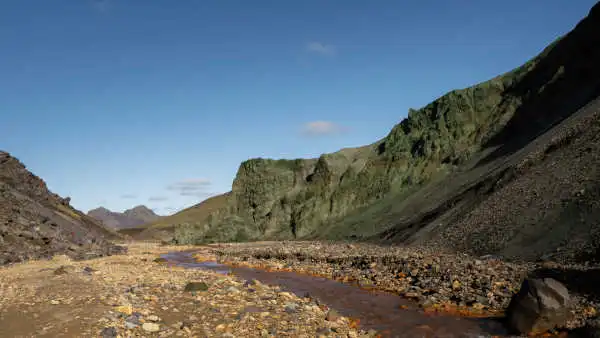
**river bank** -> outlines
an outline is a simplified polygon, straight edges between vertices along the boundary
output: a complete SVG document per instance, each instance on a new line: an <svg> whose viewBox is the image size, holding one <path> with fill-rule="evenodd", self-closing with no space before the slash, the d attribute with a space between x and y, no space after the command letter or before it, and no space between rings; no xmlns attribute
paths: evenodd
<svg viewBox="0 0 600 338"><path fill-rule="evenodd" d="M276 287L256 283L248 284L234 276L227 276L208 270L187 269L162 263L158 256L169 252L189 249L193 247L175 247L144 243L127 244L129 253L83 261L73 261L62 255L48 261L29 261L0 269L0 337L237 337L315 337L319 336L346 337L369 336L353 327L357 324L342 316L331 317L312 301L281 291Z"/></svg>
<svg viewBox="0 0 600 338"><path fill-rule="evenodd" d="M387 291L413 300L426 312L452 313L472 317L487 317L502 316L512 297L519 289L524 277L536 275L550 276L564 283L572 292L572 317L565 327L569 329L581 327L596 316L599 303L593 285L582 285L580 276L589 276L598 268L589 266L564 265L554 262L507 262L495 256L476 257L424 248L392 247L361 243L348 244L315 242L262 242L254 243L213 245L213 251L220 262L236 266L255 267L277 271L292 271L325 277L354 284L364 288Z"/></svg>
<svg viewBox="0 0 600 338"><path fill-rule="evenodd" d="M5 337L326 337L354 337L395 336L363 328L370 321L405 325L404 333L411 337L428 336L435 330L448 332L475 327L482 328L502 313L511 296L518 290L522 278L533 271L564 268L553 263L509 263L493 257L474 257L409 248L380 247L368 244L339 244L308 242L279 242L213 245L208 247L172 246L138 242L126 244L129 253L83 261L74 261L65 256L56 256L50 261L31 261L0 268L0 336ZM571 289L574 307L568 327L578 327L594 316L597 305L594 298L584 297L585 289ZM337 311L335 305L342 310L358 306L367 322L362 324ZM450 324L441 316L422 317L429 312L438 312L472 318ZM224 274L221 265L211 263L201 270L185 264L197 261L226 263L235 274ZM382 290L407 298L400 302L378 292L364 293L363 289ZM310 294L300 295L277 286L280 281L290 289L301 290L312 287ZM185 250L190 261L176 260L173 254ZM332 285L330 280L345 281L347 286ZM594 267L571 267L585 272ZM597 287L593 279L579 278Z"/></svg>

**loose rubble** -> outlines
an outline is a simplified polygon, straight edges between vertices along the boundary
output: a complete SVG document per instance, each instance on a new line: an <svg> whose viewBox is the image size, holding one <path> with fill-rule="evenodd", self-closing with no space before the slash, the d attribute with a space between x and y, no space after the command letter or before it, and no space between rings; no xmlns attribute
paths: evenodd
<svg viewBox="0 0 600 338"><path fill-rule="evenodd" d="M168 260L155 259L165 252L190 249L201 249L198 259L277 270L288 270L340 280L369 289L378 289L402 295L415 301L426 311L449 312L465 316L502 316L528 274L540 266L558 268L555 263L511 263L494 256L478 257L414 248L385 247L367 244L339 244L308 242L284 242L221 245L206 247L177 247L138 243L128 245L128 254L75 262L66 256L56 256L50 261L31 261L0 269L0 336L31 336L168 337L375 337L379 333L362 331L356 321L346 317L309 296L301 297L255 280L246 280L205 270L189 269L170 265ZM581 328L572 333L589 332L597 328L597 304L574 292L559 299L564 293L554 286L553 297L563 306L569 301L567 321L563 328Z"/></svg>
<svg viewBox="0 0 600 338"><path fill-rule="evenodd" d="M525 263L507 262L498 257L490 255L475 257L457 253L443 252L428 248L378 246L374 244L307 242L262 242L242 244L220 244L211 246L220 263L263 268L273 270L286 270L320 276L358 285L364 288L382 290L401 295L417 302L425 311L453 313L465 316L480 317L503 316L513 297L520 289L521 283L531 272L544 267L558 267L556 262ZM583 326L597 314L598 303L579 294L572 294L570 300L569 317L562 327L569 329Z"/></svg>
<svg viewBox="0 0 600 338"><path fill-rule="evenodd" d="M85 261L73 261L63 256L50 261L34 261L0 269L0 336L57 336L61 335L87 337L276 337L367 337L367 333L357 330L351 320L342 316L334 318L308 298L302 298L256 281L246 281L208 271L187 269L153 261L159 254L182 249L181 247L158 246L147 244L131 244L127 255L114 256Z"/></svg>

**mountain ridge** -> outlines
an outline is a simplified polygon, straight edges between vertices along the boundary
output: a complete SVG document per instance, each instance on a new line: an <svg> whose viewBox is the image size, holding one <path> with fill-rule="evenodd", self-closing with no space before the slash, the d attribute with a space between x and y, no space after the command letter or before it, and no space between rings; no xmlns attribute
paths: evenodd
<svg viewBox="0 0 600 338"><path fill-rule="evenodd" d="M120 213L112 211L104 207L99 207L88 211L87 215L92 217L102 222L106 225L116 229L130 228L135 227L158 220L161 216L157 215L149 208L143 205L139 205L132 208L127 209Z"/></svg>
<svg viewBox="0 0 600 338"><path fill-rule="evenodd" d="M119 232L137 239L156 239L167 242L171 242L175 235L176 228L180 228L177 231L177 236L186 235L181 233L182 226L204 221L209 216L211 212L223 207L227 200L229 193L225 193L219 195L213 196L206 199L197 204L171 215L160 218L152 222L136 227L120 229Z"/></svg>
<svg viewBox="0 0 600 338"><path fill-rule="evenodd" d="M241 163L224 207L211 213L204 221L178 226L176 240L180 243L307 238L343 238L392 240L397 243L416 242L414 233L431 228L431 223L445 214L428 200L449 199L443 203L461 203L477 205L478 201L461 196L461 192L486 199L494 193L492 187L528 173L519 168L519 152L557 126L564 124L559 130L579 130L565 122L569 116L592 114L580 109L600 95L600 66L594 61L600 59L600 5L596 4L585 17L567 34L559 38L523 65L489 80L464 89L452 90L420 109L410 109L407 117L391 129L386 137L369 145L322 155L315 159L280 160L256 158ZM476 180L463 179L466 188L458 186L452 180L460 171L471 174ZM543 142L556 143L553 147L571 147L561 136L553 142L551 137ZM398 206L417 202L415 213L405 209L398 211ZM437 192L424 189L439 181ZM456 242L456 247L470 249ZM502 167L503 162L512 164L508 167ZM477 189L487 192L478 195Z"/></svg>

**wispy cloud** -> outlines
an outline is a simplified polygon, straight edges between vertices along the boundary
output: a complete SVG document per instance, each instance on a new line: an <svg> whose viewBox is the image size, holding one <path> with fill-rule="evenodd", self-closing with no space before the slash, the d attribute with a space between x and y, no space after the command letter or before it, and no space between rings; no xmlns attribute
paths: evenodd
<svg viewBox="0 0 600 338"><path fill-rule="evenodd" d="M201 178L195 179L189 179L177 182L167 187L168 190L176 191L181 196L207 197L211 194L208 190L211 185L211 181L207 179Z"/></svg>
<svg viewBox="0 0 600 338"><path fill-rule="evenodd" d="M306 46L306 50L309 52L325 56L333 56L336 54L336 50L335 46L326 44L319 42L309 42Z"/></svg>
<svg viewBox="0 0 600 338"><path fill-rule="evenodd" d="M211 197L213 194L212 192L208 191L184 191L180 193L180 196L192 197L205 198Z"/></svg>
<svg viewBox="0 0 600 338"><path fill-rule="evenodd" d="M137 195L131 194L124 194L120 196L123 199L133 199L137 198Z"/></svg>
<svg viewBox="0 0 600 338"><path fill-rule="evenodd" d="M153 202L165 201L169 199L167 196L152 196L148 198L148 201Z"/></svg>
<svg viewBox="0 0 600 338"><path fill-rule="evenodd" d="M342 132L347 130L347 128L333 122L327 121L317 120L319 121L315 121L309 122L303 125L302 130L302 134L309 136L320 136L338 134Z"/></svg>

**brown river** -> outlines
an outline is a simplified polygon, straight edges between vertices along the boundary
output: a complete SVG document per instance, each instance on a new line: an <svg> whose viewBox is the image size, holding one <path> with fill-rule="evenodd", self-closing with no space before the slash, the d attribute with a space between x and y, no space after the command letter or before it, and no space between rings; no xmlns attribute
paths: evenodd
<svg viewBox="0 0 600 338"><path fill-rule="evenodd" d="M425 337L431 338L436 337L509 337L503 326L498 320L490 318L468 318L442 314L433 314L425 313L418 308L416 304L396 295L388 293L362 289L355 286L324 278L291 272L279 271L268 271L243 267L232 267L212 261L198 262L192 257L193 252L173 252L162 255L169 263L187 268L206 269L223 274L231 274L246 280L254 279L269 285L278 285L281 289L295 294L301 297L308 295L345 316L359 320L360 328L364 330L374 329L380 333L382 337L412 337L416 338Z"/></svg>

